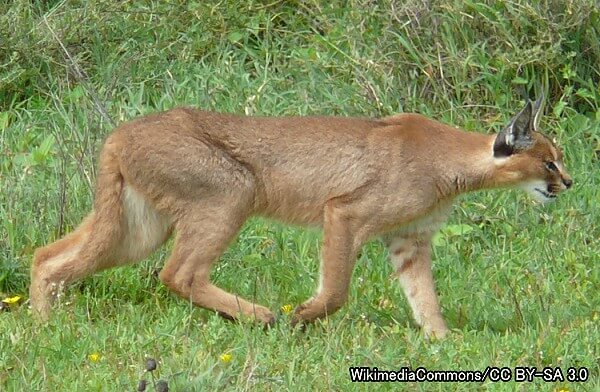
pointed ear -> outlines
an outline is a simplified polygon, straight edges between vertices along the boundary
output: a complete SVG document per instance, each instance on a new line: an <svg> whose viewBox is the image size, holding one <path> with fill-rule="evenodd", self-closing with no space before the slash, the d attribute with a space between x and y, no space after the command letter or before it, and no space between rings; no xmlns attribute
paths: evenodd
<svg viewBox="0 0 600 392"><path fill-rule="evenodd" d="M512 155L515 152L525 150L531 146L533 142L530 134L533 127L533 109L531 101L528 100L526 105L511 121L508 126L501 131L497 136L494 145L494 157L504 157Z"/></svg>
<svg viewBox="0 0 600 392"><path fill-rule="evenodd" d="M543 91L541 94L535 102L533 106L533 129L534 131L539 132L539 123L541 115L543 112L544 96Z"/></svg>

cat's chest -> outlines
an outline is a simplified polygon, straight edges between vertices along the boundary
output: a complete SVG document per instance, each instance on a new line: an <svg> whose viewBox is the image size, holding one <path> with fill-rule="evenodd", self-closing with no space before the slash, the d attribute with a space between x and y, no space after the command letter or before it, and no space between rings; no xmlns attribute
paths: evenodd
<svg viewBox="0 0 600 392"><path fill-rule="evenodd" d="M450 213L452 208L452 202L448 202L437 206L426 213L417 217L398 224L385 234L383 236L384 240L387 240L391 238L427 235L431 235L437 231L443 225Z"/></svg>

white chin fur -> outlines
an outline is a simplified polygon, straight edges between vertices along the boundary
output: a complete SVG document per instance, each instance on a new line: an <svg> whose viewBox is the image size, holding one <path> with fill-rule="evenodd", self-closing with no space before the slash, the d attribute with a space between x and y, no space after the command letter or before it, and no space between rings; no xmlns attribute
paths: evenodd
<svg viewBox="0 0 600 392"><path fill-rule="evenodd" d="M525 190L532 198L541 203L544 203L553 201L556 199L556 195L553 195L547 192L547 184L543 181L532 181L534 182L529 182L522 185L521 188Z"/></svg>

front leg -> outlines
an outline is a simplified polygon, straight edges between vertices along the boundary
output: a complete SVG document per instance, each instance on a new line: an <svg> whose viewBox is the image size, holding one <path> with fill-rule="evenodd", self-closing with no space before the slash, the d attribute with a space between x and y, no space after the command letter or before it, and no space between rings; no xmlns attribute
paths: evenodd
<svg viewBox="0 0 600 392"><path fill-rule="evenodd" d="M438 300L435 290L431 266L431 233L419 235L401 236L393 239L389 245L391 261L395 269L395 273L403 289L414 315L415 320L423 329L427 337L443 338L449 331L442 317Z"/></svg>
<svg viewBox="0 0 600 392"><path fill-rule="evenodd" d="M367 237L367 230L360 224L358 219L352 217L344 205L334 202L330 202L325 206L324 217L324 241L322 251L320 278L320 284L315 295L310 299L296 308L291 324L311 322L319 318L332 314L343 306L347 301L350 282L356 259L357 251Z"/></svg>

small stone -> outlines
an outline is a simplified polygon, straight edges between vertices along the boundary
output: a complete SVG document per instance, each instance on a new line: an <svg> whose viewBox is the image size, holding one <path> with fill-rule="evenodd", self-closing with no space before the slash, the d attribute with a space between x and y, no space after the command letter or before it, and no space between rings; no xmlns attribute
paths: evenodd
<svg viewBox="0 0 600 392"><path fill-rule="evenodd" d="M142 392L146 391L147 381L142 379L143 380L140 380L138 384L137 389L138 392Z"/></svg>
<svg viewBox="0 0 600 392"><path fill-rule="evenodd" d="M155 359L151 358L147 358L146 360L145 367L146 371L151 372L157 369L157 363Z"/></svg>
<svg viewBox="0 0 600 392"><path fill-rule="evenodd" d="M159 392L168 392L169 390L167 382L164 380L159 380L156 385L156 391Z"/></svg>

